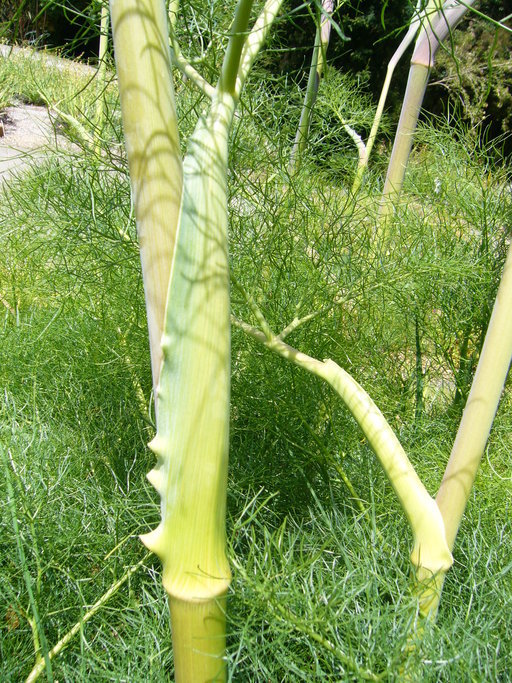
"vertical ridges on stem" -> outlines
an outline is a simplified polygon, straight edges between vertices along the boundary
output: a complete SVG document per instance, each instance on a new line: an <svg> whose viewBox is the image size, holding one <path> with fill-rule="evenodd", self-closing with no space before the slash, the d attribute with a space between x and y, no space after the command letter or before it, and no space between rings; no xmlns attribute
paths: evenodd
<svg viewBox="0 0 512 683"><path fill-rule="evenodd" d="M218 84L213 94L210 113L200 117L188 144L188 150L183 163L184 184L169 281L162 345L163 360L159 379L157 433L150 446L157 456L157 465L147 476L161 496L161 522L156 529L142 537L143 542L161 558L163 566L163 583L169 595L175 658L175 679L195 683L226 680L224 660L226 620L225 613L226 597L231 578L226 552L225 524L228 454L230 375L230 339L227 216L227 181L228 135L238 97L237 84L252 0L239 0Z"/></svg>
<svg viewBox="0 0 512 683"><path fill-rule="evenodd" d="M219 634L225 630L224 608L220 609L230 582L230 571L225 550L225 516L228 458L230 350L226 183L228 112L220 105L208 119L201 121L189 142L189 152L185 158L183 198L175 251L171 270L164 334L162 339L163 361L158 391L159 408L156 437L151 446L157 457L157 465L147 476L160 494L162 521L156 529L142 537L145 545L159 556L163 565L163 584L170 597L176 681L200 681L219 680L225 644Z"/></svg>

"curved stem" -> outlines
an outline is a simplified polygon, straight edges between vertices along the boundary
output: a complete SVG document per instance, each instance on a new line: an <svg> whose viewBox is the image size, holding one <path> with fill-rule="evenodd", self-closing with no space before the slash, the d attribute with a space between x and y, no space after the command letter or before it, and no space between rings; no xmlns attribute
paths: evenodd
<svg viewBox="0 0 512 683"><path fill-rule="evenodd" d="M446 542L443 519L436 503L427 491L386 419L367 393L346 371L330 359L320 361L290 346L277 337L270 340L259 330L241 321L232 318L233 322L242 330L274 352L324 380L337 392L359 425L380 462L398 498L412 529L414 540L411 560L422 583L428 584L424 590L419 590L423 610L427 613L430 609L432 587L430 581L433 577L444 574L450 567L453 560Z"/></svg>
<svg viewBox="0 0 512 683"><path fill-rule="evenodd" d="M275 19L281 7L283 0L267 0L260 14L248 36L244 44L237 75L235 96L238 98L245 81L249 73L253 63L262 46Z"/></svg>
<svg viewBox="0 0 512 683"><path fill-rule="evenodd" d="M397 64L414 39L419 29L421 22L421 16L419 12L421 4L421 0L416 9L415 15L410 25L406 34L388 64L385 80L382 88L371 129L366 145L366 157L363 163L358 166L351 191L354 196L359 189L375 142L382 117L392 77Z"/></svg>
<svg viewBox="0 0 512 683"><path fill-rule="evenodd" d="M188 78L207 96L212 99L216 90L189 62L182 54L176 36L175 27L179 10L179 0L170 0L168 10L170 43L171 51L171 56L173 64L180 70L182 74Z"/></svg>
<svg viewBox="0 0 512 683"><path fill-rule="evenodd" d="M236 97L236 83L242 55L244 44L247 38L247 30L251 9L253 4L253 0L239 0L235 11L235 15L230 30L230 36L223 62L220 76L218 84L218 88L222 92Z"/></svg>

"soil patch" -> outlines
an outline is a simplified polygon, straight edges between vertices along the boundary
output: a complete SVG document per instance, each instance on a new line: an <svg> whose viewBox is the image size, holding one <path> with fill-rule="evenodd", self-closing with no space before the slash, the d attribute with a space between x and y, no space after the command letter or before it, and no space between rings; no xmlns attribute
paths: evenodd
<svg viewBox="0 0 512 683"><path fill-rule="evenodd" d="M59 147L69 149L71 145L67 139L59 133L58 126L46 107L21 104L6 108L0 114L0 184L23 171L34 159Z"/></svg>

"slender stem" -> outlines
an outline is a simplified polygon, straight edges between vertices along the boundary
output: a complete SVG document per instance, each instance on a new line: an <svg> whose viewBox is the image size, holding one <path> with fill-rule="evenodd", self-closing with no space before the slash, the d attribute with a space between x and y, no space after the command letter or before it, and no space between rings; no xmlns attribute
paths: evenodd
<svg viewBox="0 0 512 683"><path fill-rule="evenodd" d="M82 629L83 625L91 619L138 569L144 564L151 554L147 553L139 562L128 569L119 580L112 585L84 615L56 644L49 652L49 660L55 658L70 642L75 635ZM34 667L27 678L25 683L34 683L40 676L47 666L47 662L43 659Z"/></svg>
<svg viewBox="0 0 512 683"><path fill-rule="evenodd" d="M243 85L249 73L253 63L267 37L269 31L281 7L283 0L267 0L264 7L255 23L244 44L239 66L236 85L236 96L239 97Z"/></svg>
<svg viewBox="0 0 512 683"><path fill-rule="evenodd" d="M342 125L347 133L354 143L358 152L358 163L356 173L356 177L360 169L366 167L368 160L368 151L366 146L361 136L342 118L341 119Z"/></svg>
<svg viewBox="0 0 512 683"><path fill-rule="evenodd" d="M417 33L421 23L421 16L419 12L421 4L420 0L416 8L415 14L406 34L388 64L386 75L379 99L372 126L366 145L366 157L363 163L359 165L354 179L351 192L354 196L359 189L375 142L382 117L392 77L396 66L409 46L412 42Z"/></svg>
<svg viewBox="0 0 512 683"><path fill-rule="evenodd" d="M289 168L290 173L295 173L299 165L299 161L307 143L312 113L318 90L320 80L319 65L320 43L320 30L317 26L313 51L304 101L296 134L290 157Z"/></svg>
<svg viewBox="0 0 512 683"><path fill-rule="evenodd" d="M97 88L98 92L96 106L96 153L101 152L100 142L102 131L105 105L104 96L108 43L109 17L109 9L108 0L101 0L100 34L98 60L98 65L97 80L98 84Z"/></svg>
<svg viewBox="0 0 512 683"><path fill-rule="evenodd" d="M423 372L423 363L420 332L418 316L416 313L415 318L415 347L416 351L415 374L416 374L415 381L416 386L415 397L415 420L417 421L423 416L423 395L424 391L423 382L424 377Z"/></svg>
<svg viewBox="0 0 512 683"><path fill-rule="evenodd" d="M264 333L268 341L272 340L275 336L263 313L253 297L231 273L230 277L233 284L243 297Z"/></svg>
<svg viewBox="0 0 512 683"><path fill-rule="evenodd" d="M297 328L306 323L330 311L333 307L341 302L336 301L335 303L331 304L300 318L296 317L277 335L275 335L277 339L283 340L289 335L294 332Z"/></svg>
<svg viewBox="0 0 512 683"><path fill-rule="evenodd" d="M216 90L188 61L182 54L176 36L176 32L175 28L179 11L179 0L170 0L168 11L171 54L173 64L203 92L207 96L212 99Z"/></svg>
<svg viewBox="0 0 512 683"><path fill-rule="evenodd" d="M345 668L356 673L359 680L381 681L386 674L376 674L360 667L355 660L340 649L323 636L314 630L308 620L299 618L288 608L279 601L273 599L269 599L266 583L258 582L248 575L243 565L234 561L238 574L258 592L262 595L268 605L277 615L281 619L287 624L292 624L296 630L307 635L312 640L316 642L328 651L341 662Z"/></svg>
<svg viewBox="0 0 512 683"><path fill-rule="evenodd" d="M174 49L174 43L176 36L176 24L179 11L179 0L169 0L168 9L169 29L171 40L171 44Z"/></svg>
<svg viewBox="0 0 512 683"><path fill-rule="evenodd" d="M205 95L211 99L213 98L215 92L215 88L189 63L181 53L178 43L175 40L172 44L172 62L181 72L185 76L191 80Z"/></svg>
<svg viewBox="0 0 512 683"><path fill-rule="evenodd" d="M300 159L307 144L312 114L318 92L320 81L326 61L326 53L330 37L330 16L333 10L333 2L329 0L323 0L322 6L324 11L322 18L316 17L317 25L315 35L314 45L306 90L303 106L294 142L290 156L289 169L290 173L295 173L300 163Z"/></svg>
<svg viewBox="0 0 512 683"><path fill-rule="evenodd" d="M269 603L276 613L283 619L285 623L291 623L298 631L303 633L322 647L328 651L341 662L344 667L356 673L359 680L370 681L379 681L383 679L384 674L375 674L358 666L357 662L326 638L315 631L311 626L308 620L302 619L298 617L286 606L280 602L274 601Z"/></svg>

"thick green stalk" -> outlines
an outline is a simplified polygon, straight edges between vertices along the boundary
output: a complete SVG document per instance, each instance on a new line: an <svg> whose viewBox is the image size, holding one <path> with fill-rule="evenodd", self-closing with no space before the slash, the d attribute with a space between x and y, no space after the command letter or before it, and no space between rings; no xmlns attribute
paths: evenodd
<svg viewBox="0 0 512 683"><path fill-rule="evenodd" d="M188 145L188 151L183 163L184 185L175 249L171 268L162 346L163 360L158 391L157 435L150 445L157 457L157 465L147 476L161 496L161 522L155 530L141 538L161 559L163 566L163 582L170 599L176 682L197 683L225 680L226 598L231 576L226 554L225 519L227 483L229 421L230 353L229 291L227 221L227 182L228 136L237 101L236 84L251 5L247 0L239 0L222 69L209 114L200 118Z"/></svg>
<svg viewBox="0 0 512 683"><path fill-rule="evenodd" d="M225 617L225 598L230 581L230 572L225 551L225 514L228 455L230 351L226 181L228 133L236 101L230 96L219 94L208 117L200 120L189 142L189 150L184 160L183 198L175 251L171 270L164 333L162 340L163 361L158 392L157 435L150 445L157 457L157 465L147 476L161 496L162 521L156 529L141 538L161 559L163 564L163 583L170 597L176 681L198 682L224 679Z"/></svg>
<svg viewBox="0 0 512 683"><path fill-rule="evenodd" d="M155 397L162 359L161 344L170 269L178 220L182 189L182 167L171 73L166 11L162 0L110 0L113 33L123 124L140 248L148 321L153 379Z"/></svg>
<svg viewBox="0 0 512 683"><path fill-rule="evenodd" d="M247 36L247 30L251 9L253 4L253 0L239 0L235 13L234 19L230 29L230 37L222 65L218 86L219 90L234 97L236 96L236 83L243 49Z"/></svg>

